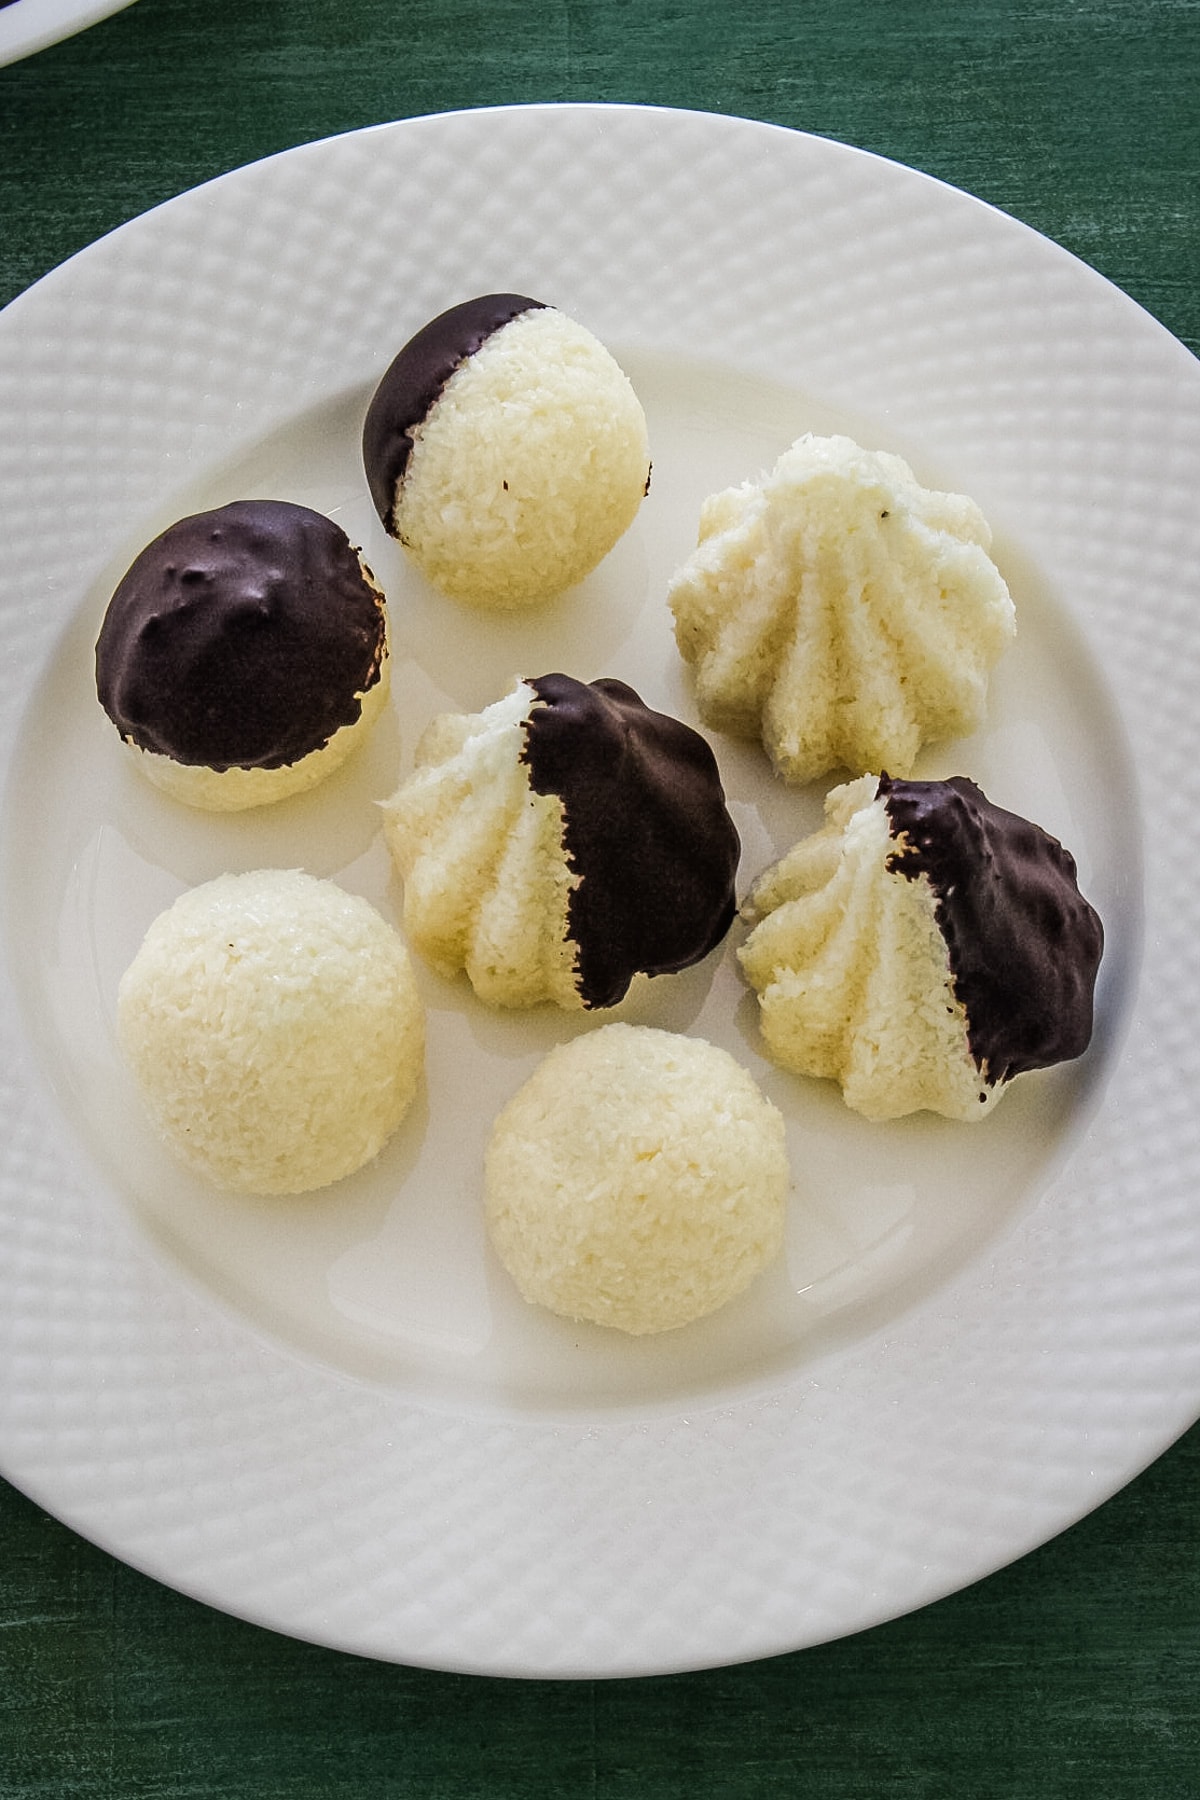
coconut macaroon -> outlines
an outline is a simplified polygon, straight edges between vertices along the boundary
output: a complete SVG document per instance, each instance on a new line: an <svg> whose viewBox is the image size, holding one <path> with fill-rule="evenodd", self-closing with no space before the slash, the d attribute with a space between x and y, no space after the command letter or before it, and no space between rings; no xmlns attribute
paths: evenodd
<svg viewBox="0 0 1200 1800"><path fill-rule="evenodd" d="M834 790L826 800L826 823L760 877L742 911L754 927L738 955L758 998L767 1054L788 1070L839 1081L847 1104L871 1120L891 1119L924 1108L962 1121L983 1118L1016 1075L1080 1056L1091 1038L1095 981L1103 946L1101 921L1079 892L1074 861L1056 840L1030 822L995 806L967 779L916 783L869 775Z"/></svg>
<svg viewBox="0 0 1200 1800"><path fill-rule="evenodd" d="M442 593L479 606L508 609L543 602L584 579L631 525L649 485L650 461L645 416L633 388L607 349L586 329L555 308L521 295L493 293L451 308L424 327L396 356L373 395L364 425L363 454L367 479L380 519Z"/></svg>
<svg viewBox="0 0 1200 1800"><path fill-rule="evenodd" d="M679 650L695 670L697 702L706 724L761 739L779 775L799 784L841 767L859 773L883 767L906 776L921 744L970 732L983 721L990 669L1015 634L1014 607L1005 582L988 554L992 532L972 499L922 488L900 457L864 450L848 438L806 436L796 441L764 479L715 494L702 507L698 547L674 576L668 590Z"/></svg>
<svg viewBox="0 0 1200 1800"><path fill-rule="evenodd" d="M646 706L632 689L613 679L586 684L558 673L525 680L477 715L442 715L418 743L415 770L384 808L386 839L404 883L404 926L411 944L444 976L465 971L481 1000L514 1008L550 1000L566 1008L614 1006L636 976L672 973L700 961L725 936L735 914L734 883L740 850L711 747L691 728Z"/></svg>
<svg viewBox="0 0 1200 1800"><path fill-rule="evenodd" d="M486 1217L493 1246L525 1299L565 1316L642 1334L675 1329L711 1313L745 1290L781 1249L789 1175L783 1118L734 1058L704 1040L614 1022L553 1050L495 1120L485 1160Z"/></svg>
<svg viewBox="0 0 1200 1800"><path fill-rule="evenodd" d="M278 500L246 500L181 519L144 548L122 579L110 600L96 646L97 695L144 775L175 798L201 808L228 812L268 804L314 786L346 760L370 729L387 700L389 668L386 603L371 574L341 528L316 510Z"/></svg>
<svg viewBox="0 0 1200 1800"><path fill-rule="evenodd" d="M151 1116L173 1151L192 1169L223 1188L254 1194L292 1194L325 1186L370 1162L398 1126L414 1096L423 1067L424 1017L408 955L399 936L366 900L300 871L266 870L223 876L187 892L154 921L119 987L117 1018L119 1043Z"/></svg>

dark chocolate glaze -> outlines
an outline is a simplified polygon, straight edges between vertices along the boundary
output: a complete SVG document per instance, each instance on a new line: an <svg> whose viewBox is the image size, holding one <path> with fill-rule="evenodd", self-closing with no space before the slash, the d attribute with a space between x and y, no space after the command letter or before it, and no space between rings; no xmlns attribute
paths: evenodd
<svg viewBox="0 0 1200 1800"><path fill-rule="evenodd" d="M367 481L378 515L390 535L399 536L395 515L396 490L405 470L413 445L412 432L421 424L456 369L502 327L524 312L540 309L545 303L516 294L490 294L459 304L430 321L399 352L380 381L367 412L363 429L362 450Z"/></svg>
<svg viewBox="0 0 1200 1800"><path fill-rule="evenodd" d="M564 846L569 866L580 878L568 901L568 932L578 951L579 990L586 1008L617 1005L637 972L653 975L677 971L698 962L723 938L735 916L734 884L741 842L728 812L715 758L706 740L684 723L652 710L625 683L605 679L586 684L556 672L528 681L538 697L526 720L524 758L533 792L557 794L564 810Z"/></svg>
<svg viewBox="0 0 1200 1800"><path fill-rule="evenodd" d="M251 499L181 519L145 548L119 583L110 602L95 649L99 700L124 737L143 749L195 766L276 768L297 762L361 716L361 696L381 676L386 628L382 598L366 579L357 553L337 524L318 512L288 502Z"/></svg>
<svg viewBox="0 0 1200 1800"><path fill-rule="evenodd" d="M1094 984L1104 945L1100 918L1078 891L1075 861L1059 842L1039 827L992 804L975 784L964 778L930 782L893 780L884 774L878 788L899 845L887 865L909 878L927 875L936 897L936 917L946 944L953 986L965 1009L970 1052L987 1081L994 1086L1019 1073L1078 1057L1086 1049L1092 1032Z"/></svg>

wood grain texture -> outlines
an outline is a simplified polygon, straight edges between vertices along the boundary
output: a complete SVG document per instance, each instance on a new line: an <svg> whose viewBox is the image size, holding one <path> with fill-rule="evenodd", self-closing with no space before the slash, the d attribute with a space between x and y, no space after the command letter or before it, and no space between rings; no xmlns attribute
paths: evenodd
<svg viewBox="0 0 1200 1800"><path fill-rule="evenodd" d="M923 1612L842 1642L746 1667L616 1684L496 1682L381 1666L277 1637L211 1612L124 1568L0 1486L0 1800L211 1800L299 1795L306 1800L501 1800L580 1795L605 1800L804 1795L853 1800L1191 1800L1200 1789L1200 1428L1093 1516L1012 1568ZM1129 292L1193 349L1200 347L1200 5L1192 0L1042 0L969 6L945 0L679 0L257 0L141 0L91 31L0 73L0 301L129 216L227 169L294 144L389 118L466 106L552 99L649 102L745 114L835 137L902 160L982 196L1066 245Z"/></svg>

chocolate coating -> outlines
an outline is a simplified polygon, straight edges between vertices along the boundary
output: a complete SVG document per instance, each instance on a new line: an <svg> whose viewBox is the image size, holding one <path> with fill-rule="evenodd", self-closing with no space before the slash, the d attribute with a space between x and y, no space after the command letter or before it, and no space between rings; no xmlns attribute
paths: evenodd
<svg viewBox="0 0 1200 1800"><path fill-rule="evenodd" d="M1039 827L990 803L976 785L963 777L943 782L894 781L884 774L876 794L885 801L893 836L904 840L887 865L909 878L927 875L936 897L936 917L946 945L954 988L965 1009L970 1053L988 1082L995 1086L1019 1073L1078 1057L1086 1049L1092 1032L1094 984L1103 949L1103 929L1098 915L1078 891L1075 862L1062 845Z"/></svg>
<svg viewBox="0 0 1200 1800"><path fill-rule="evenodd" d="M455 370L501 328L522 313L541 308L545 303L516 294L490 294L462 303L446 311L424 326L399 352L380 381L368 409L363 429L362 450L367 481L379 518L390 535L399 536L395 518L396 491L413 448L413 431L422 423Z"/></svg>
<svg viewBox="0 0 1200 1800"><path fill-rule="evenodd" d="M95 647L98 698L124 738L145 750L210 769L284 767L324 746L338 729L359 719L362 694L380 677L387 635L383 598L366 579L357 553L337 524L318 512L286 501L241 501L179 520L141 552L113 594Z"/></svg>
<svg viewBox="0 0 1200 1800"><path fill-rule="evenodd" d="M530 707L523 755L533 792L557 794L564 810L564 847L569 865L580 878L568 901L568 933L578 952L579 990L586 1008L617 1005L637 972L653 975L678 971L700 960L723 938L732 921L740 840L726 807L716 759L704 738L681 722L648 708L631 688L613 679L585 684L557 672L528 681L541 702Z"/></svg>

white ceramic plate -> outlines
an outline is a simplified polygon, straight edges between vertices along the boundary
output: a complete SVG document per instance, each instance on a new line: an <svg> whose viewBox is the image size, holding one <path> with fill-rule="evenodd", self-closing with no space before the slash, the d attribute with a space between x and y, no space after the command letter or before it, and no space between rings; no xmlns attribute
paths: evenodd
<svg viewBox="0 0 1200 1800"><path fill-rule="evenodd" d="M133 0L10 0L9 4L0 8L0 66L19 60L81 31L130 4Z"/></svg>
<svg viewBox="0 0 1200 1800"><path fill-rule="evenodd" d="M1196 901L1200 644L1192 613L1200 474L1200 368L1178 343L1099 277L1024 227L921 175L829 142L724 117L567 105L415 119L303 148L227 176L132 223L40 282L0 319L4 821L5 986L0 1061L0 1467L44 1506L130 1562L217 1606L306 1638L380 1657L486 1673L593 1676L681 1669L797 1648L913 1608L1000 1566L1097 1505L1193 1421L1200 1392ZM795 1178L787 1254L745 1299L704 1324L648 1343L572 1326L522 1305L488 1255L479 1219L480 1153L492 1115L552 1042L592 1020L485 1014L459 987L424 976L431 1047L425 1096L381 1161L358 1179L296 1203L230 1201L181 1176L148 1132L113 1047L114 986L151 916L183 887L228 868L299 863L397 910L376 818L431 711L484 705L518 672L624 676L653 703L694 718L662 598L667 574L690 548L703 495L760 470L801 430L837 428L908 455L923 476L973 494L990 516L1021 618L1020 643L997 670L987 730L926 759L924 773L964 772L1065 839L1108 929L1096 1038L1082 1063L1020 1083L986 1123L866 1125L826 1086L788 1080L763 1063L730 945L695 972L650 986L623 1016L699 1032L731 1047L788 1113ZM224 822L176 808L128 772L92 691L91 647L112 583L148 537L183 512L250 492L308 501L342 520L389 589L397 644L395 712L356 763L308 798ZM480 620L431 595L374 524L357 457L358 426L373 382L410 331L453 300L501 288L529 292L577 315L615 349L643 394L654 440L655 483L635 528L583 589L536 619ZM783 790L754 750L716 739L751 875L820 816L820 792Z"/></svg>

